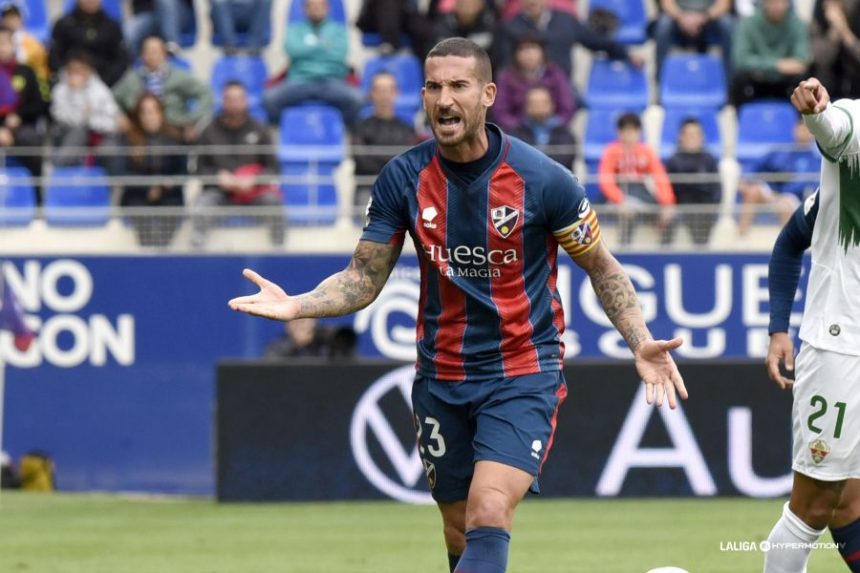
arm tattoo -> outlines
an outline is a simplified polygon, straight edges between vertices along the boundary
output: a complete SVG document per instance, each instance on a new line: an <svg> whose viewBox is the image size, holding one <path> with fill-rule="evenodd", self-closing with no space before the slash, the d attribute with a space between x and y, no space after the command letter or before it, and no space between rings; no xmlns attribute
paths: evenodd
<svg viewBox="0 0 860 573"><path fill-rule="evenodd" d="M368 241L360 241L347 268L327 278L312 291L295 297L300 306L300 317L320 317L339 316L355 312L369 305L378 295L385 283L399 256L402 244L385 244Z"/></svg>
<svg viewBox="0 0 860 573"><path fill-rule="evenodd" d="M608 317L633 351L638 347L640 343L651 338L643 317L635 290L629 278L617 260L608 253L605 249L601 248L595 255L594 260L585 267L591 280L592 286L600 301Z"/></svg>

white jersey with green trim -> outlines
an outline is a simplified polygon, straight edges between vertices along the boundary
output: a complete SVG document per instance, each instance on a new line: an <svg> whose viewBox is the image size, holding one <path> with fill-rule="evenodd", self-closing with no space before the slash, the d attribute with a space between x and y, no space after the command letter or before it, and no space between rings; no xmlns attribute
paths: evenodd
<svg viewBox="0 0 860 573"><path fill-rule="evenodd" d="M805 121L815 137L825 159L821 167L819 209L811 243L812 265L807 288L805 310L799 335L803 341L817 348L850 355L860 356L860 131L860 100L842 99L830 104L822 113L804 116Z"/></svg>

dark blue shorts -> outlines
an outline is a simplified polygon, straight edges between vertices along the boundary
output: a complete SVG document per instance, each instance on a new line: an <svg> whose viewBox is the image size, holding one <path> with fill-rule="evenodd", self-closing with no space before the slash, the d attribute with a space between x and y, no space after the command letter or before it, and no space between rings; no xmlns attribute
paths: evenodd
<svg viewBox="0 0 860 573"><path fill-rule="evenodd" d="M567 395L567 387L561 371L483 381L454 382L431 379L418 375L413 386L412 399L419 449L433 497L439 503L449 503L466 499L473 474L474 463L481 460L498 462L521 469L536 477L530 491L539 492L537 478L552 444L558 408Z"/></svg>

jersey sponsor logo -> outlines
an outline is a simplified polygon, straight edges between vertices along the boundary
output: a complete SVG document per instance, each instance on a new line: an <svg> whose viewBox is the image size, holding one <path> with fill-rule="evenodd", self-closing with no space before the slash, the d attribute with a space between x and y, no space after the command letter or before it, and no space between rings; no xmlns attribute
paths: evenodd
<svg viewBox="0 0 860 573"><path fill-rule="evenodd" d="M503 238L507 238L515 229L519 219L519 210L509 206L506 205L492 209L491 214L492 221L495 229Z"/></svg>
<svg viewBox="0 0 860 573"><path fill-rule="evenodd" d="M501 271L498 266L516 263L519 259L517 249L487 249L482 246L471 247L463 245L452 248L443 248L438 245L427 245L425 249L425 253L431 261L437 264L442 263L448 263L444 272L447 277L486 278L497 278L501 276Z"/></svg>
<svg viewBox="0 0 860 573"><path fill-rule="evenodd" d="M436 224L432 222L438 214L437 210L433 206L425 208L422 212L423 226L426 228L436 229Z"/></svg>
<svg viewBox="0 0 860 573"><path fill-rule="evenodd" d="M583 222L572 231L570 236L572 240L583 246L590 245L594 239L593 231L591 225L587 222Z"/></svg>
<svg viewBox="0 0 860 573"><path fill-rule="evenodd" d="M816 464L820 464L830 452L831 448L823 439L816 439L809 443L810 454L813 460Z"/></svg>
<svg viewBox="0 0 860 573"><path fill-rule="evenodd" d="M391 371L372 383L359 400L353 412L350 427L350 442L355 461L363 475L381 492L397 500L412 503L429 504L434 502L420 477L436 482L435 465L430 470L422 458L411 427L411 390L415 374L415 365L407 365ZM409 435L412 439L402 440L400 435ZM404 428L402 421L407 421Z"/></svg>

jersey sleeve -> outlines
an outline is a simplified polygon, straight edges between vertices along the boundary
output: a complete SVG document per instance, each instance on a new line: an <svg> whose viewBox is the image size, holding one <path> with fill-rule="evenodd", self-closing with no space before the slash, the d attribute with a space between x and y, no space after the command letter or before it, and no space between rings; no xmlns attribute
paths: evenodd
<svg viewBox="0 0 860 573"><path fill-rule="evenodd" d="M815 137L817 145L826 159L832 162L837 162L848 156L860 153L860 143L856 130L860 125L860 100L841 99L829 105L823 112L813 115L805 115L804 120L810 130Z"/></svg>
<svg viewBox="0 0 860 573"><path fill-rule="evenodd" d="M381 172L374 185L366 208L364 225L361 239L380 243L402 242L407 227L407 224L403 197L399 191L404 186L398 184L397 170L390 162Z"/></svg>
<svg viewBox="0 0 860 573"><path fill-rule="evenodd" d="M571 257L581 256L600 242L600 228L597 214L586 197L583 188L576 178L567 170L559 167L552 175L544 191L544 206L549 227L558 242Z"/></svg>

